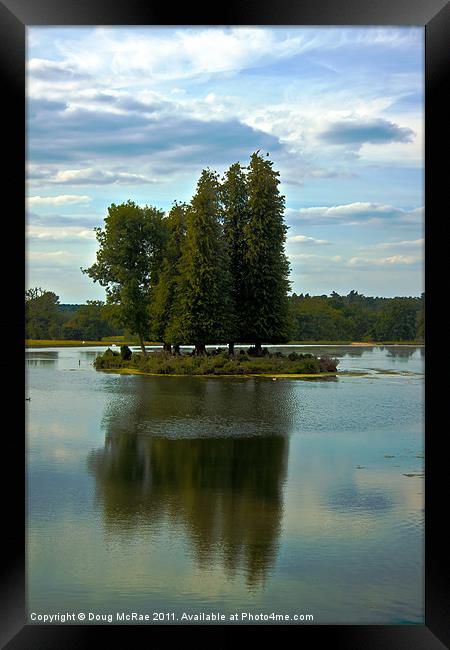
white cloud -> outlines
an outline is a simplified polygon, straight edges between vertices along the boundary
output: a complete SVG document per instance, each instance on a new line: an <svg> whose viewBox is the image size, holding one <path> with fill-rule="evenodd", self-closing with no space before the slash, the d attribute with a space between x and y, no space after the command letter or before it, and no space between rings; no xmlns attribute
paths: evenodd
<svg viewBox="0 0 450 650"><path fill-rule="evenodd" d="M32 262L43 263L49 263L59 265L65 265L66 263L70 263L74 256L74 254L63 250L47 252L39 251L27 251L27 255L28 259Z"/></svg>
<svg viewBox="0 0 450 650"><path fill-rule="evenodd" d="M353 257L347 262L351 266L369 266L412 265L423 261L420 256L415 256L399 255L401 254L383 258L375 258Z"/></svg>
<svg viewBox="0 0 450 650"><path fill-rule="evenodd" d="M346 46L395 48L417 46L421 39L417 29L378 28L363 29L353 28L332 29L328 28L276 29L243 26L228 28L221 27L153 28L141 29L109 27L100 27L84 32L77 38L72 35L62 38L60 29L55 29L54 43L66 65L72 70L76 69L88 73L114 74L117 78L144 72L153 78L178 79L188 76L239 70L256 65L269 56L271 61L302 53L332 51ZM30 69L35 71L48 68L52 62L41 58L35 58ZM35 27L30 33L37 32Z"/></svg>
<svg viewBox="0 0 450 650"><path fill-rule="evenodd" d="M341 255L328 256L312 254L306 254L300 253L302 254L293 254L289 255L289 259L298 260L312 261L315 263L319 262L321 264L327 264L331 262L340 264L344 261Z"/></svg>
<svg viewBox="0 0 450 650"><path fill-rule="evenodd" d="M415 264L422 261L420 256L416 256L395 255L390 257L384 258L377 260L378 263L385 264L405 264L409 265L411 264Z"/></svg>
<svg viewBox="0 0 450 650"><path fill-rule="evenodd" d="M368 251L382 249L391 249L393 248L398 249L423 248L425 243L425 239L421 238L414 240L407 240L388 242L382 242L369 246L365 246L359 248L363 251Z"/></svg>
<svg viewBox="0 0 450 650"><path fill-rule="evenodd" d="M95 240L95 232L91 229L81 228L73 226L59 227L55 228L42 226L31 225L27 227L27 238L31 240L45 241L74 240L72 241L87 240Z"/></svg>
<svg viewBox="0 0 450 650"><path fill-rule="evenodd" d="M298 234L300 235L294 235L287 238L288 241L297 242L308 244L317 245L325 245L330 243L329 241L307 236Z"/></svg>
<svg viewBox="0 0 450 650"><path fill-rule="evenodd" d="M310 224L341 224L354 225L385 220L392 222L410 222L419 223L423 215L423 209L419 208L408 210L384 204L365 202L355 202L353 203L330 206L321 206L298 209L286 208L286 215L289 220L298 221Z"/></svg>
<svg viewBox="0 0 450 650"><path fill-rule="evenodd" d="M91 197L83 195L58 195L56 196L31 196L27 199L29 207L34 207L44 205L56 206L70 204L74 204L87 203L91 201Z"/></svg>
<svg viewBox="0 0 450 650"><path fill-rule="evenodd" d="M83 169L71 169L59 171L49 181L53 183L70 184L79 184L124 184L151 183L156 181L148 178L141 174L122 172L103 171L95 168L87 168Z"/></svg>
<svg viewBox="0 0 450 650"><path fill-rule="evenodd" d="M51 82L60 81L66 82L67 80L74 79L85 79L86 75L78 71L73 69L65 62L39 58L33 58L28 61L27 66L28 71L33 78Z"/></svg>

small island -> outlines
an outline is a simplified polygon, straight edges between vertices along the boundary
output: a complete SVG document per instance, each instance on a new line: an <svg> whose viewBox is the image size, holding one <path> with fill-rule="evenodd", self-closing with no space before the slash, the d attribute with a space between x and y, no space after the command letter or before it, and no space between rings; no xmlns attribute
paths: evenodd
<svg viewBox="0 0 450 650"><path fill-rule="evenodd" d="M220 348L198 355L194 349L191 353L181 353L173 354L163 350L157 350L145 355L132 352L128 346L122 345L120 351L114 351L110 348L95 358L94 365L97 370L112 370L126 374L138 374L184 376L234 376L247 377L260 376L265 377L320 378L336 376L338 360L327 356L318 357L308 353L289 352L286 356L280 352L270 353L265 347L260 354L254 347L231 354L227 349Z"/></svg>

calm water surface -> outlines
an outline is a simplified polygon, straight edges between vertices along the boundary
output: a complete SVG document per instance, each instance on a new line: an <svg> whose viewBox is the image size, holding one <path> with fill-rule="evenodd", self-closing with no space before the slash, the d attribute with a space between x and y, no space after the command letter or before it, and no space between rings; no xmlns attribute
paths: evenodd
<svg viewBox="0 0 450 650"><path fill-rule="evenodd" d="M27 349L27 484L28 493L27 552L28 613L83 612L173 612L176 618L187 612L312 614L317 624L424 623L424 385L424 348L398 346L380 347L320 346L308 349L317 354L327 353L340 358L339 370L370 370L365 377L343 376L327 381L285 379L121 376L93 370L91 363L101 348Z"/></svg>

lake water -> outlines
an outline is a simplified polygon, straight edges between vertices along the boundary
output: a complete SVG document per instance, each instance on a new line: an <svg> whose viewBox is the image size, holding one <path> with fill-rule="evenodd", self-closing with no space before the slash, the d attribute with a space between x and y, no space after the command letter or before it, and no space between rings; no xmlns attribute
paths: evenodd
<svg viewBox="0 0 450 650"><path fill-rule="evenodd" d="M182 623L182 614L223 613L228 618L234 614L314 615L313 624L387 624L424 623L424 348L409 347L308 346L308 351L339 357L339 371L369 371L368 376L342 376L329 380L123 376L94 370L91 364L100 348L35 349L26 351L27 474L27 584L28 614L80 613L116 616L116 612L150 614L150 623ZM300 345L282 349L306 351Z"/></svg>

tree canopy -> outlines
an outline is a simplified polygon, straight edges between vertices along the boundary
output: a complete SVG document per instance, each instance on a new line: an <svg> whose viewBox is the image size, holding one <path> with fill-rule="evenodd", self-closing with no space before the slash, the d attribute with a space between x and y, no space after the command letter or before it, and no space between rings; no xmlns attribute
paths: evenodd
<svg viewBox="0 0 450 650"><path fill-rule="evenodd" d="M284 212L285 200L279 191L279 172L274 171L272 162L255 152L251 157L247 179L248 205L248 218L243 228L244 246L243 264L245 281L243 307L242 328L249 342L254 342L258 348L264 342L269 343L286 342L289 337L289 322L287 297L289 288L289 263L284 251L287 228L284 222Z"/></svg>
<svg viewBox="0 0 450 650"><path fill-rule="evenodd" d="M27 338L34 339L50 339L59 337L63 318L61 314L58 310L59 297L54 292L44 290L38 287L28 289L25 293L25 334Z"/></svg>
<svg viewBox="0 0 450 650"><path fill-rule="evenodd" d="M131 201L117 205L113 204L109 207L104 227L95 229L99 248L96 261L90 268L81 270L106 288L107 303L117 305L118 309L113 312L115 324L119 325L138 335L143 353L145 354L144 338L150 329L150 301L151 291L157 280L167 237L163 211L153 207L140 207Z"/></svg>
<svg viewBox="0 0 450 650"><path fill-rule="evenodd" d="M203 351L206 343L217 342L224 342L234 334L234 308L231 292L231 276L227 246L223 234L223 228L220 222L220 186L217 173L205 168L199 179L196 193L187 212L187 234L182 244L175 293L175 303L167 333L173 343L189 342L194 344L199 352Z"/></svg>

